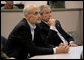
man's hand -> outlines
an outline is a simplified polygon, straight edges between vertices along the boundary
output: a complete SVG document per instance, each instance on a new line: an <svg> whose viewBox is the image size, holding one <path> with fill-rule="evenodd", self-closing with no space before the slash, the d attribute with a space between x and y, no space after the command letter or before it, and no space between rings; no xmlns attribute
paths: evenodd
<svg viewBox="0 0 84 60"><path fill-rule="evenodd" d="M68 53L69 49L69 46L65 44L66 45L58 45L60 46L56 48L56 52L57 54L60 53Z"/></svg>
<svg viewBox="0 0 84 60"><path fill-rule="evenodd" d="M6 58L9 59L17 59L13 57L8 57L10 58Z"/></svg>
<svg viewBox="0 0 84 60"><path fill-rule="evenodd" d="M77 47L78 45L74 43L70 43L69 46L72 47ZM69 44L61 43L60 42L59 46L65 46Z"/></svg>
<svg viewBox="0 0 84 60"><path fill-rule="evenodd" d="M50 19L48 22L49 25L51 26L55 26L56 22L55 19Z"/></svg>
<svg viewBox="0 0 84 60"><path fill-rule="evenodd" d="M60 43L59 46L68 46L68 44L62 43Z"/></svg>
<svg viewBox="0 0 84 60"><path fill-rule="evenodd" d="M77 44L74 43L70 43L69 46L72 47L77 47Z"/></svg>

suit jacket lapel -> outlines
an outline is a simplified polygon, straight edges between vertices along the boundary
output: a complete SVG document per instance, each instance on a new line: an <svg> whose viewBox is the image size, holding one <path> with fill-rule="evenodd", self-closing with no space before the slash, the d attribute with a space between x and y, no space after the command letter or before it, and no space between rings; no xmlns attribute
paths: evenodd
<svg viewBox="0 0 84 60"><path fill-rule="evenodd" d="M25 27L27 28L28 34L28 35L32 41L32 37L30 27L28 23L24 17L23 21L24 20Z"/></svg>
<svg viewBox="0 0 84 60"><path fill-rule="evenodd" d="M42 21L41 24L42 26L43 24L42 28L46 31L44 32L48 32L50 28L50 26Z"/></svg>
<svg viewBox="0 0 84 60"><path fill-rule="evenodd" d="M66 33L65 32L62 28L59 21L56 21L56 27L60 34L67 40L66 36L68 34Z"/></svg>

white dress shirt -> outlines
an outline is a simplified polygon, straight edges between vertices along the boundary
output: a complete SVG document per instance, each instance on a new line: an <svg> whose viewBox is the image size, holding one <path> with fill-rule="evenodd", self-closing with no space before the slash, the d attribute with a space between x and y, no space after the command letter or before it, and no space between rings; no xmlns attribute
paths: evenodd
<svg viewBox="0 0 84 60"><path fill-rule="evenodd" d="M27 21L30 27L31 32L32 36L32 42L34 39L34 30L36 27L37 26L33 26Z"/></svg>
<svg viewBox="0 0 84 60"><path fill-rule="evenodd" d="M30 27L31 32L32 36L32 42L34 39L34 30L36 27L37 26L33 26L27 21ZM28 53L27 58L30 57L30 53Z"/></svg>

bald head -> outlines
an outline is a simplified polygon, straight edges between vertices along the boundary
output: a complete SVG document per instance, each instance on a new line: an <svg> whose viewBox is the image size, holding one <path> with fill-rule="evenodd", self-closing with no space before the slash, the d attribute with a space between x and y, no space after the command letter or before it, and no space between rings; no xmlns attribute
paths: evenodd
<svg viewBox="0 0 84 60"><path fill-rule="evenodd" d="M32 5L29 5L25 6L23 10L24 14L28 14L26 13L30 14L32 11L33 10L38 7L35 7L37 6L30 4Z"/></svg>
<svg viewBox="0 0 84 60"><path fill-rule="evenodd" d="M27 21L28 21L33 25L37 24L35 23L40 23L41 22L40 17L40 12L39 14L40 10L39 7L38 7L34 5L28 5L26 6L25 6L23 10L24 14L25 17Z"/></svg>

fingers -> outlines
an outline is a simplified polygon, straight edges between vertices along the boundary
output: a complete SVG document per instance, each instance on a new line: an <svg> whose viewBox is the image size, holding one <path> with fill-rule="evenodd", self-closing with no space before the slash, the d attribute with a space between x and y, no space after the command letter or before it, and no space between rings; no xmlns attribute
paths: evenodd
<svg viewBox="0 0 84 60"><path fill-rule="evenodd" d="M69 46L66 46L65 51L65 53L68 53L69 49Z"/></svg>
<svg viewBox="0 0 84 60"><path fill-rule="evenodd" d="M61 43L59 47L63 50L63 53L68 53L69 49L69 46L66 44Z"/></svg>
<svg viewBox="0 0 84 60"><path fill-rule="evenodd" d="M72 43L68 45L71 47L77 47L77 44Z"/></svg>
<svg viewBox="0 0 84 60"><path fill-rule="evenodd" d="M60 43L59 46L68 46L68 44L62 43Z"/></svg>
<svg viewBox="0 0 84 60"><path fill-rule="evenodd" d="M78 45L73 43L69 44L69 45L64 43L60 43L59 46L68 46L73 47L77 47Z"/></svg>
<svg viewBox="0 0 84 60"><path fill-rule="evenodd" d="M66 45L62 46L63 45L59 46L60 47L56 48L56 53L68 53L69 49L69 46L68 45L64 46Z"/></svg>
<svg viewBox="0 0 84 60"><path fill-rule="evenodd" d="M69 45L64 43L60 43L59 46L59 50L57 50L61 53L68 53L69 51L69 47L72 47L70 46L75 47L78 45L73 43L72 43Z"/></svg>
<svg viewBox="0 0 84 60"><path fill-rule="evenodd" d="M59 46L63 46L65 44L61 43L60 42Z"/></svg>
<svg viewBox="0 0 84 60"><path fill-rule="evenodd" d="M61 47L65 49L65 50L69 50L69 46L68 45L65 45Z"/></svg>
<svg viewBox="0 0 84 60"><path fill-rule="evenodd" d="M50 19L48 22L49 25L51 26L55 26L56 22L55 23L55 19Z"/></svg>

